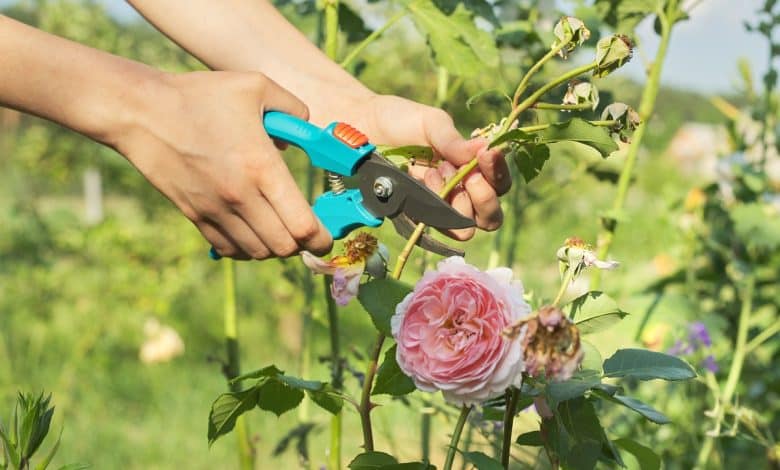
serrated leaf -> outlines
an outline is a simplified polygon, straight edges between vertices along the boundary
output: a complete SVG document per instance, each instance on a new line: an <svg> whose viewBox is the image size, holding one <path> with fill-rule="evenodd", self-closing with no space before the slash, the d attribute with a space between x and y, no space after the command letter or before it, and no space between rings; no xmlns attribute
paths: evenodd
<svg viewBox="0 0 780 470"><path fill-rule="evenodd" d="M495 26L499 26L499 20L495 13L494 8L490 3L485 0L434 0L435 5L446 14L451 14L460 3L467 9L476 15L481 17L489 21Z"/></svg>
<svg viewBox="0 0 780 470"><path fill-rule="evenodd" d="M547 385L545 389L548 404L551 408L555 408L561 403L583 395L587 391L601 382L601 375L599 371L589 370L577 371L569 380L558 382L552 382Z"/></svg>
<svg viewBox="0 0 780 470"><path fill-rule="evenodd" d="M603 366L604 376L614 378L629 377L641 380L661 379L669 381L690 379L696 377L695 369L683 360L677 357L658 352L640 349L621 349L605 361Z"/></svg>
<svg viewBox="0 0 780 470"><path fill-rule="evenodd" d="M321 390L317 391L308 391L306 392L310 399L316 403L319 406L334 415L339 413L343 407L343 398L339 395L337 391L328 385Z"/></svg>
<svg viewBox="0 0 780 470"><path fill-rule="evenodd" d="M539 430L527 432L518 436L515 442L519 445L526 446L530 446L537 447L545 445L542 440L541 434Z"/></svg>
<svg viewBox="0 0 780 470"><path fill-rule="evenodd" d="M274 379L270 379L258 387L257 398L257 407L264 410L269 411L279 416L292 409L298 406L304 397L304 392L279 381Z"/></svg>
<svg viewBox="0 0 780 470"><path fill-rule="evenodd" d="M405 375L398 365L396 359L397 345L394 345L386 351L384 355L384 359L378 370L375 384L372 391L372 395L385 394L396 396L405 395L414 391L416 388L412 379Z"/></svg>
<svg viewBox="0 0 780 470"><path fill-rule="evenodd" d="M469 452L462 452L463 458L469 463L475 466L477 470L503 470L504 467L498 461L479 451L473 451Z"/></svg>
<svg viewBox="0 0 780 470"><path fill-rule="evenodd" d="M358 455L348 464L348 468L355 470L378 470L386 465L398 464L397 460L393 456L383 452L370 451Z"/></svg>
<svg viewBox="0 0 780 470"><path fill-rule="evenodd" d="M236 383L251 379L257 379L265 377L275 377L284 373L283 371L279 369L274 365L272 365L250 372L241 375L231 380L230 383Z"/></svg>
<svg viewBox="0 0 780 470"><path fill-rule="evenodd" d="M652 422L659 424L668 424L672 422L669 418L659 411L641 401L634 398L615 394L611 395L595 388L594 394L600 398L622 405L636 412Z"/></svg>
<svg viewBox="0 0 780 470"><path fill-rule="evenodd" d="M394 315L396 306L412 291L411 287L399 281L392 279L374 279L360 286L358 297L359 302L369 314L375 326L379 331L387 336L392 336L390 321L391 317Z"/></svg>
<svg viewBox="0 0 780 470"><path fill-rule="evenodd" d="M513 159L526 182L530 182L539 175L544 165L550 157L550 151L548 145L534 145L532 144L519 147L512 152Z"/></svg>
<svg viewBox="0 0 780 470"><path fill-rule="evenodd" d="M218 397L212 405L209 417L208 433L209 447L221 436L228 433L234 428L237 417L246 412L252 409L257 405L258 395L258 389L254 387L244 391L224 393Z"/></svg>
<svg viewBox="0 0 780 470"><path fill-rule="evenodd" d="M661 458L651 449L638 443L632 439L627 438L623 438L612 441L616 445L634 456L639 464L641 470L659 470L661 467Z"/></svg>
<svg viewBox="0 0 780 470"><path fill-rule="evenodd" d="M417 28L424 33L433 52L437 63L447 69L451 74L459 76L473 76L484 71L485 67L496 67L499 62L499 53L492 36L487 32L476 27L471 14L465 7L459 4L450 15L446 15L430 0L407 0L406 5Z"/></svg>
<svg viewBox="0 0 780 470"><path fill-rule="evenodd" d="M576 324L582 335L586 335L600 331L612 326L629 314L620 310L615 301L604 293L597 291L591 291L577 298L572 301L569 316L572 319L577 319Z"/></svg>
<svg viewBox="0 0 780 470"><path fill-rule="evenodd" d="M602 453L602 443L596 440L585 440L576 443L570 448L566 457L567 467L573 470L593 470Z"/></svg>
<svg viewBox="0 0 780 470"><path fill-rule="evenodd" d="M622 465L622 460L619 454L607 437L605 432L599 420L592 403L583 397L580 397L562 402L556 411L556 416L560 421L568 435L576 445L577 443L598 442L600 453L602 445L606 445L610 453L618 463ZM568 457L571 458L571 449ZM573 461L567 460L570 465ZM585 448L580 449L585 452Z"/></svg>
<svg viewBox="0 0 780 470"><path fill-rule="evenodd" d="M325 385L323 382L305 380L297 377L282 375L278 375L277 378L280 382L284 383L294 388L307 391L317 391L322 390Z"/></svg>

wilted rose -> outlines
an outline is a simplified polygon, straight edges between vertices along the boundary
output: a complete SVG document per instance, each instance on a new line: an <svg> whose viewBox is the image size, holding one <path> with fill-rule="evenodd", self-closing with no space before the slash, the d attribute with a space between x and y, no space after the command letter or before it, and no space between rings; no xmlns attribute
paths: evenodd
<svg viewBox="0 0 780 470"><path fill-rule="evenodd" d="M531 308L523 299L523 288L521 282L513 279L512 271L507 268L499 268L483 272L468 264L461 257L452 257L439 262L436 271L427 271L414 289L397 307L391 322L393 335L397 342L397 361L402 371L413 379L419 389L431 392L441 390L446 401L457 404L473 404L500 395L511 385L520 386L524 367L521 343L503 336L502 330L529 315Z"/></svg>
<svg viewBox="0 0 780 470"><path fill-rule="evenodd" d="M595 86L589 82L576 80L572 80L568 85L567 91L562 100L562 104L567 105L576 105L584 103L591 103L591 108L595 110L599 102L599 93Z"/></svg>
<svg viewBox="0 0 780 470"><path fill-rule="evenodd" d="M599 269L610 270L619 266L619 262L599 260L597 256L583 240L577 237L568 237L565 241L563 246L557 250L557 255L560 265L561 275L568 269L573 269L575 278L584 269L592 266Z"/></svg>
<svg viewBox="0 0 780 470"><path fill-rule="evenodd" d="M611 127L610 131L618 135L622 141L626 142L630 139L626 131L634 131L641 123L641 119L638 113L631 107L624 103L618 102L614 102L603 109L601 120L612 120L616 123Z"/></svg>
<svg viewBox="0 0 780 470"><path fill-rule="evenodd" d="M589 39L591 33L587 28L582 20L574 17L564 16L556 23L553 32L555 39L551 47L554 48L563 46L558 53L562 58L566 59L569 53L573 51L576 47Z"/></svg>

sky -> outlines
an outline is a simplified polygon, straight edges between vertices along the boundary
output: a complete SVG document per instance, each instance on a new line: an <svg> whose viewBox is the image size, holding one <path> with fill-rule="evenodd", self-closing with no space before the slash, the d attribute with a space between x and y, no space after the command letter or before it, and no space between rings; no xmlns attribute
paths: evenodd
<svg viewBox="0 0 780 470"><path fill-rule="evenodd" d="M754 21L754 14L760 7L764 0L702 0L692 12L691 20L678 24L674 29L662 76L662 82L667 85L696 90L707 93L727 93L735 90L739 77L736 64L740 57L746 58L752 66L755 86L760 87L760 78L767 68L768 47L760 35L746 31L743 25L744 20ZM643 62L654 56L659 37L654 33L652 21L645 21L639 28L637 32L642 45L640 51L622 72L640 81L645 77ZM124 20L140 19L136 12L123 0L100 0L113 14ZM0 0L0 5L9 3L9 0Z"/></svg>

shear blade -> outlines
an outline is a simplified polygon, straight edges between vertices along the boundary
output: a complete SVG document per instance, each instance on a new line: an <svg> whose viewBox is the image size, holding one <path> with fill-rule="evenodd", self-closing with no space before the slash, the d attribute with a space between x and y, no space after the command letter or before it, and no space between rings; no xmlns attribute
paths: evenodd
<svg viewBox="0 0 780 470"><path fill-rule="evenodd" d="M423 233L415 244L428 251L447 257L452 256L464 256L466 252L451 247L435 239L427 233ZM406 239L410 238L417 225L406 215L403 213L391 218L391 220L397 232Z"/></svg>
<svg viewBox="0 0 780 470"><path fill-rule="evenodd" d="M464 216L424 185L403 171L397 168L380 155L373 153L368 159L361 164L357 171L360 178L360 189L363 196L363 205L377 217L387 217L394 218L404 213L414 220L439 229L458 229L472 227L476 225L474 220ZM374 190L375 182L380 178L388 178L392 183L392 193L389 197L381 198L375 195Z"/></svg>

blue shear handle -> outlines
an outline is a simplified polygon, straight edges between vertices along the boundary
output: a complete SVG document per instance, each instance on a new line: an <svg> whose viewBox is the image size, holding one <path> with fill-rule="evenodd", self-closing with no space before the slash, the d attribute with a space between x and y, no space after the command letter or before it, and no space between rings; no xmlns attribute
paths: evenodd
<svg viewBox="0 0 780 470"><path fill-rule="evenodd" d="M334 136L332 132L336 122L323 129L308 122L282 112L272 111L265 114L263 118L263 124L266 131L271 137L284 141L303 150L309 157L314 166L345 176L353 175L359 162L376 148L373 144L366 144L356 149L349 146Z"/></svg>

